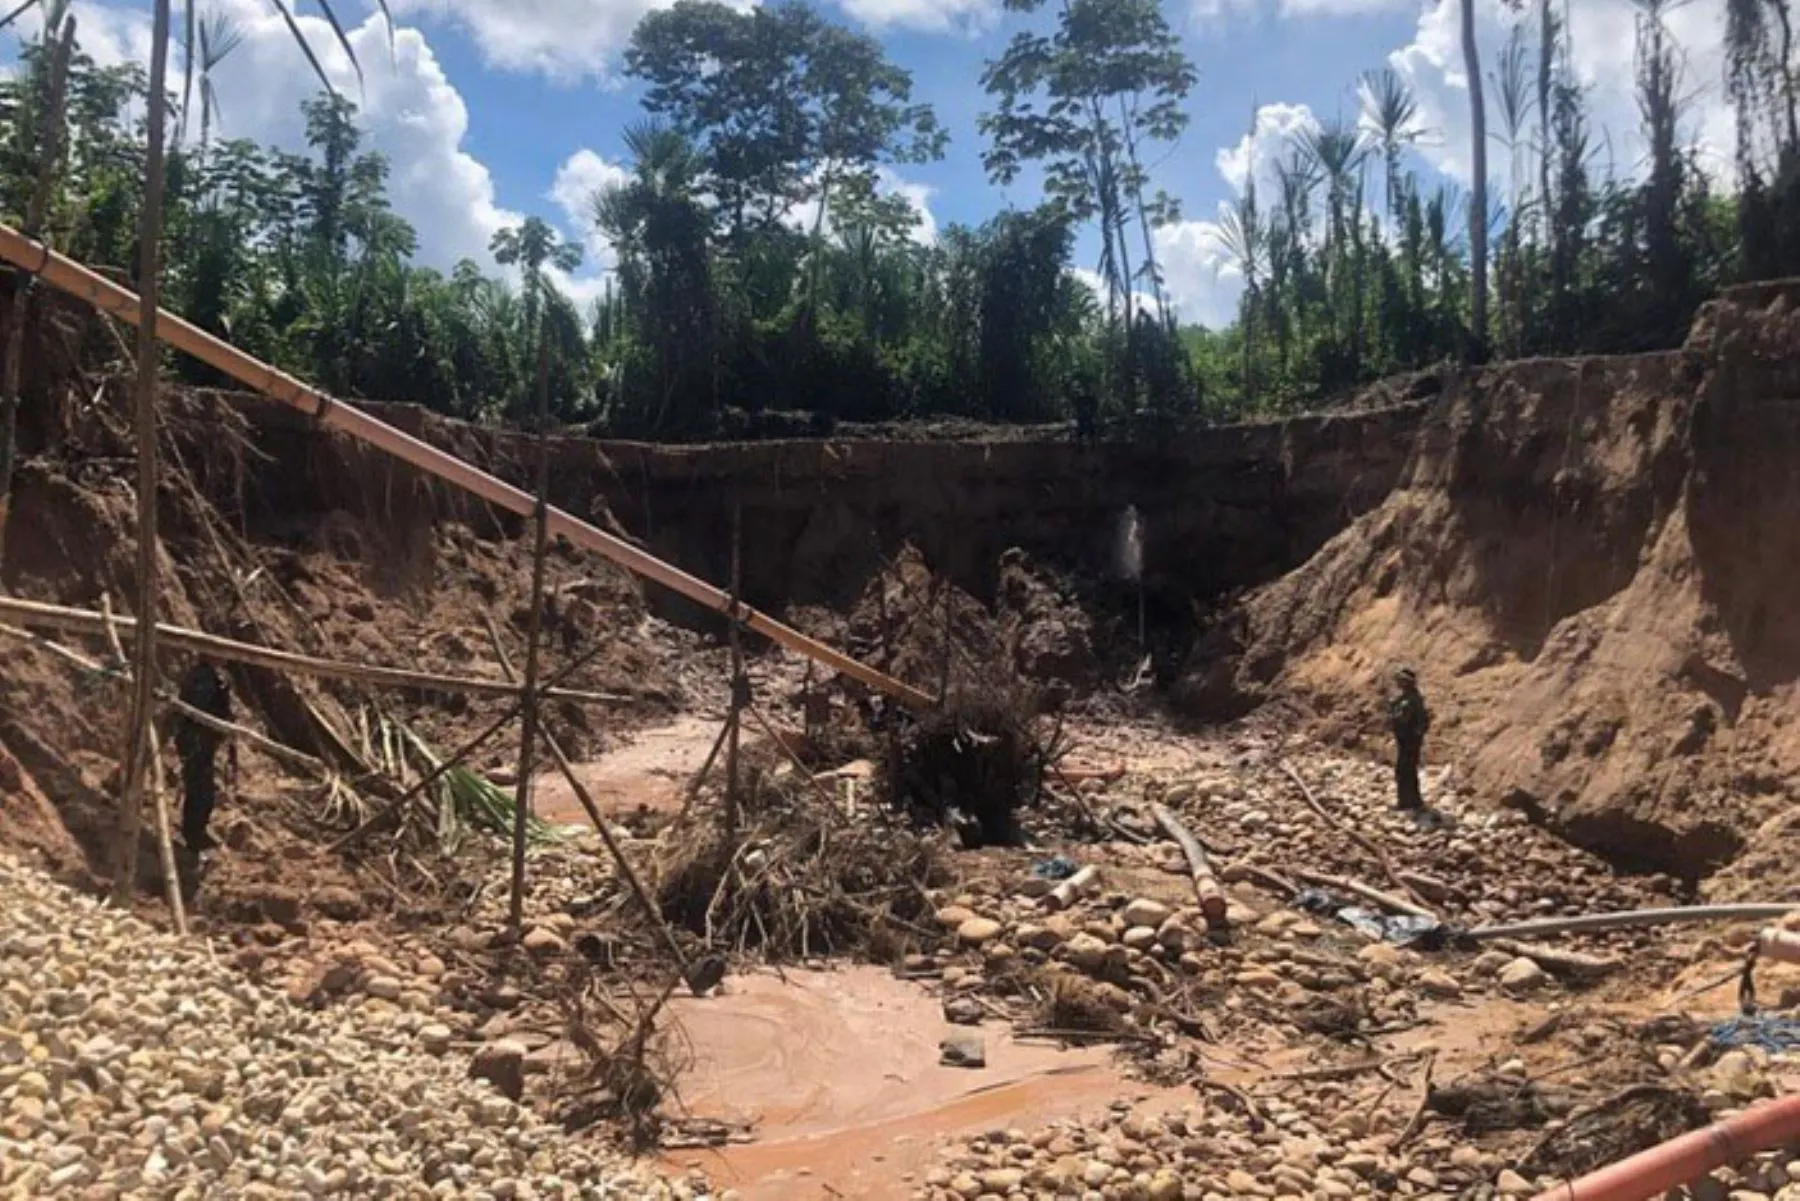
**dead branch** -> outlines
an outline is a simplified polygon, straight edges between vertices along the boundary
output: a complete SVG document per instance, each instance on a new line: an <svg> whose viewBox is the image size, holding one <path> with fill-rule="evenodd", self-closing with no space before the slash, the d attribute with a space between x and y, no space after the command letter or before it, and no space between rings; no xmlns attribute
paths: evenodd
<svg viewBox="0 0 1800 1201"><path fill-rule="evenodd" d="M1311 788L1289 762L1283 760L1280 765L1283 771L1299 790L1307 806L1326 823L1360 847L1380 864L1387 879L1405 891L1418 904L1423 905L1424 900L1403 880L1384 849L1371 839L1327 810L1319 801Z"/></svg>
<svg viewBox="0 0 1800 1201"><path fill-rule="evenodd" d="M1158 803L1152 806L1152 813L1161 829L1179 844L1188 863L1197 899L1209 925L1215 929L1223 929L1227 924L1227 901L1218 883L1206 854L1195 837L1168 807Z"/></svg>

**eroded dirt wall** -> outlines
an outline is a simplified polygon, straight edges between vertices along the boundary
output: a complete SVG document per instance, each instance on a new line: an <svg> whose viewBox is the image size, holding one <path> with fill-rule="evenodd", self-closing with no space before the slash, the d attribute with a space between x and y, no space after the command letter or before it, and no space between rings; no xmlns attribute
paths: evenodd
<svg viewBox="0 0 1800 1201"><path fill-rule="evenodd" d="M1188 603L1265 581L1304 561L1330 536L1385 498L1409 452L1421 407L1413 404L1369 413L1189 433L1159 444L1082 446L1066 441L973 443L799 441L677 448L559 438L553 447L553 501L582 516L615 518L620 527L675 564L717 583L727 580L733 508L743 508L745 596L759 606L847 605L878 566L909 541L964 588L991 598L1001 554L1013 546L1087 577L1112 575L1118 521L1129 504L1145 519L1147 588L1184 619ZM442 485L420 483L415 473L314 431L305 418L266 402L253 402L258 445L269 456L248 499L251 519L270 528L302 526L334 508L392 520L397 570L408 560L407 533L445 516L487 527L518 528ZM533 449L517 434L468 427L405 406L371 406L383 418L529 487Z"/></svg>

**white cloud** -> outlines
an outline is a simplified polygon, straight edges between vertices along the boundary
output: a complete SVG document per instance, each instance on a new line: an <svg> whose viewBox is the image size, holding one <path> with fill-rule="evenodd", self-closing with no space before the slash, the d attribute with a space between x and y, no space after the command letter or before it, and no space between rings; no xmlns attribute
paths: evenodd
<svg viewBox="0 0 1800 1201"><path fill-rule="evenodd" d="M1628 177L1641 172L1644 152L1634 88L1636 3L1632 0L1585 0L1569 7L1572 63L1587 92L1587 109L1596 147L1603 148L1595 168ZM1411 82L1419 95L1422 123L1436 135L1420 148L1426 162L1466 185L1471 177L1470 146L1471 114L1461 46L1459 0L1433 0L1421 15L1414 41L1390 55L1390 62ZM1728 166L1734 137L1733 114L1722 89L1725 0L1692 0L1672 8L1665 18L1675 41L1685 55L1684 82L1693 104L1682 134L1697 144L1713 168ZM1483 57L1483 73L1490 80L1512 24L1519 20L1498 0L1477 0L1477 25ZM1493 143L1489 149L1489 175L1498 187L1510 176L1505 148ZM1499 110L1490 81L1486 97L1490 137L1499 132Z"/></svg>
<svg viewBox="0 0 1800 1201"><path fill-rule="evenodd" d="M1235 320L1244 282L1237 263L1227 250L1221 224L1231 202L1219 202L1219 220L1183 220L1158 229L1154 238L1168 293L1181 319L1217 329ZM1304 130L1318 128L1318 120L1308 105L1276 103L1258 108L1251 128L1235 144L1218 149L1213 162L1231 192L1242 197L1253 177L1265 198L1271 193L1275 164L1287 155L1295 137Z"/></svg>
<svg viewBox="0 0 1800 1201"><path fill-rule="evenodd" d="M1243 195L1253 174L1261 190L1272 178L1276 162L1286 156L1294 140L1302 131L1319 129L1319 122L1309 106L1277 103L1263 106L1256 111L1253 127L1235 145L1221 148L1215 156L1215 165L1233 192Z"/></svg>
<svg viewBox="0 0 1800 1201"><path fill-rule="evenodd" d="M996 0L838 0L845 14L877 29L901 27L933 32L967 31L978 32L992 28L998 20L1000 5Z"/></svg>
<svg viewBox="0 0 1800 1201"><path fill-rule="evenodd" d="M1235 320L1245 281L1226 249L1218 223L1209 221L1183 221L1159 229L1154 236L1168 294L1181 320L1219 329Z"/></svg>
<svg viewBox="0 0 1800 1201"><path fill-rule="evenodd" d="M556 203L566 217L565 233L584 245L591 274L610 270L614 261L614 248L597 230L592 213L592 197L607 187L625 183L631 174L625 167L608 162L592 150L583 147L560 165L547 197Z"/></svg>
<svg viewBox="0 0 1800 1201"><path fill-rule="evenodd" d="M443 19L468 32L489 64L505 70L540 72L556 80L571 82L589 76L605 78L639 21L649 12L670 7L675 0L389 0L397 16L420 15ZM729 0L737 7L749 7L755 0Z"/></svg>
<svg viewBox="0 0 1800 1201"><path fill-rule="evenodd" d="M889 168L880 166L877 170L876 192L884 196L896 196L905 200L918 219L910 235L913 241L922 245L934 245L938 235L938 225L929 203L936 190L933 186L907 181ZM815 202L791 209L782 221L790 228L810 233L818 220L819 203ZM832 213L827 212L823 232L830 234L836 232Z"/></svg>
<svg viewBox="0 0 1800 1201"><path fill-rule="evenodd" d="M366 146L387 156L391 169L389 192L393 205L418 231L422 261L445 268L466 257L493 269L488 243L497 230L520 220L522 215L499 206L491 172L462 147L468 128L468 110L460 94L449 82L423 34L412 27L397 29L391 47L385 25L375 16L348 33L364 72L362 87L326 22L303 16L301 26L338 91L357 104ZM304 122L299 102L318 93L320 86L280 17L260 0L214 0L238 22L245 35L243 45L217 70L222 135L250 137L292 150L304 149Z"/></svg>
<svg viewBox="0 0 1800 1201"><path fill-rule="evenodd" d="M422 263L445 269L468 257L491 273L504 273L487 248L496 231L523 220L523 214L500 205L490 170L463 148L469 122L467 105L446 76L423 32L401 26L390 43L386 24L374 15L348 33L364 73L361 83L326 21L300 16L301 27L337 91L357 104L366 147L386 155L390 165L389 195L396 211L416 227ZM215 8L232 18L245 35L242 44L214 73L221 100L217 137L247 137L298 153L306 149L300 102L321 92L319 82L283 21L264 0L213 0ZM103 64L148 59L150 38L147 13L77 0L81 47ZM596 264L567 283L578 298L598 291ZM178 80L179 47L172 51L171 76ZM556 187L567 182L559 171Z"/></svg>

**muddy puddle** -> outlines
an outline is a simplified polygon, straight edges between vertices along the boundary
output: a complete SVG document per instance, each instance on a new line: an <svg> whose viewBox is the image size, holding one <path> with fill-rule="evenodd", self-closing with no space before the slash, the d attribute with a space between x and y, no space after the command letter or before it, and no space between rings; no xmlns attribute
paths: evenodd
<svg viewBox="0 0 1800 1201"><path fill-rule="evenodd" d="M668 724L636 732L622 746L593 760L575 765L574 771L603 813L618 815L631 813L642 807L654 813L674 813L682 808L685 787L702 766L720 732L722 720L687 715ZM538 814L551 822L585 824L586 818L574 791L560 773L553 770L534 776L533 797Z"/></svg>
<svg viewBox="0 0 1800 1201"><path fill-rule="evenodd" d="M1060 1118L1101 1113L1112 1101L1181 1097L1123 1079L1107 1049L1062 1050L1050 1044L1014 1042L998 1021L980 1026L988 1061L984 1069L951 1068L939 1064L939 1041L953 1032L931 993L880 968L859 967L829 972L762 973L732 978L724 996L677 1002L693 1066L682 1078L681 1103L692 1116L753 1124L755 1142L717 1149L674 1151L666 1156L669 1168L701 1167L719 1189L736 1189L746 1199L853 1197L875 1201L912 1196L914 1178L928 1169L939 1142L998 1128L1033 1128Z"/></svg>

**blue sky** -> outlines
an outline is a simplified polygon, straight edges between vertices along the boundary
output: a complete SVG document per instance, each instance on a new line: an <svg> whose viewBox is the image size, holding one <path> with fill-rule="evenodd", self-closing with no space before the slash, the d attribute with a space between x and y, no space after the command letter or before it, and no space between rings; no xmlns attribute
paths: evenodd
<svg viewBox="0 0 1800 1201"><path fill-rule="evenodd" d="M338 11L371 14L352 36L368 75L363 97L369 140L393 159L395 204L420 230L423 259L445 266L466 255L492 265L484 249L493 231L525 214L541 215L589 244L589 264L565 283L577 295L594 293L611 252L584 227L584 197L623 171L622 129L639 114L636 89L619 71L621 49L641 14L670 0L389 0L401 26L393 57L368 0L342 0ZM1356 113L1355 80L1365 70L1390 62L1416 87L1425 135L1414 165L1460 182L1467 180L1469 118L1454 0L1165 0L1165 11L1200 73L1188 106L1192 125L1158 169L1157 184L1182 200L1184 221L1157 234L1171 290L1186 318L1214 324L1229 320L1240 286L1218 242L1213 222L1249 172L1262 173L1292 130L1319 116ZM984 62L999 53L1021 18L1004 13L998 0L816 0L829 17L870 32L915 79L915 96L934 105L952 140L942 162L897 166L890 183L928 214L921 237L952 222L979 223L1006 206L1036 203L1030 184L999 190L984 177L976 118L987 105L978 83ZM317 85L267 0L200 0L234 18L249 36L220 72L224 132L290 145L299 142L298 101ZM1619 169L1632 170L1634 112L1630 95L1632 0L1573 0L1576 59L1601 122L1612 130ZM1689 55L1690 83L1701 99L1688 134L1719 151L1729 147L1729 115L1719 94L1718 44L1724 0L1692 0L1671 19ZM145 56L149 0L76 0L86 48L102 60ZM358 95L355 78L322 20L302 21L345 94ZM1505 35L1500 0L1479 0L1483 41L1490 65ZM1079 266L1093 265L1095 238L1087 231L1078 246ZM1497 149L1490 171L1503 188L1508 162Z"/></svg>

